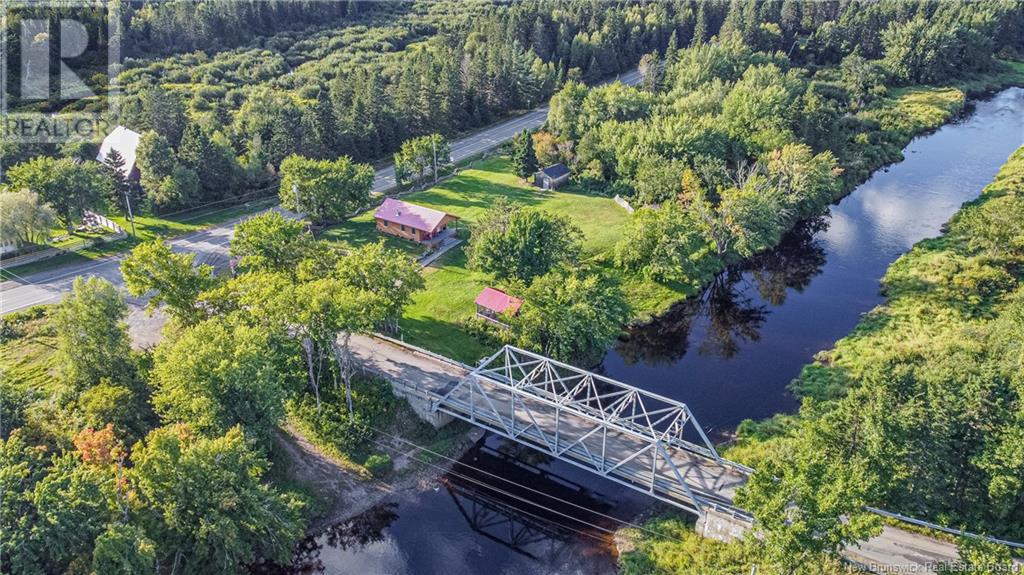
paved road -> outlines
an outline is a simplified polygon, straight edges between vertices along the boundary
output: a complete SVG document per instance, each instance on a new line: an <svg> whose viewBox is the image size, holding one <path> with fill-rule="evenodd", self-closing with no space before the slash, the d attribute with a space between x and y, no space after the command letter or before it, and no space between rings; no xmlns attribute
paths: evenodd
<svg viewBox="0 0 1024 575"><path fill-rule="evenodd" d="M99 260L66 266L59 269L17 278L0 283L0 315L35 305L56 302L70 290L76 276L92 276L103 277L119 287L122 283L119 265L124 254ZM500 123L455 141L451 146L452 160L457 162L493 148L510 139L524 129L539 127L546 119L548 107L544 106L520 116ZM193 252L198 254L197 261L221 267L228 263L228 249L234 226L246 218L239 218L210 229L177 237L168 242L175 252ZM378 194L395 186L394 167L390 165L376 171L372 191ZM635 85L642 78L637 70L622 75L619 79L626 84Z"/></svg>
<svg viewBox="0 0 1024 575"><path fill-rule="evenodd" d="M511 139L524 129L533 129L540 126L545 122L548 111L548 106L544 106L517 117L489 127L477 133L458 140L451 145L451 158L453 162L458 162L496 147L502 143ZM394 166L390 165L377 171L372 191L377 192L382 192L395 186ZM643 78L638 70L632 70L604 83L619 81L628 85L637 85Z"/></svg>
<svg viewBox="0 0 1024 575"><path fill-rule="evenodd" d="M125 254L120 254L98 260L70 265L9 280L0 283L0 315L35 305L56 302L70 289L76 277L101 277L120 287L123 282L120 270L120 262ZM177 237L168 243L175 252L191 252L197 254L196 261L221 268L228 263L228 247L234 226L243 219L239 218L207 230L187 234ZM145 304L142 300L130 299L129 303L136 305Z"/></svg>

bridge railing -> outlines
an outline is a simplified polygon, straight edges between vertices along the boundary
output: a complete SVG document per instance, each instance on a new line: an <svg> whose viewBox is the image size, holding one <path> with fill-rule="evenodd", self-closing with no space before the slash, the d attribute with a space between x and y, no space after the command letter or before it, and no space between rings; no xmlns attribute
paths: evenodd
<svg viewBox="0 0 1024 575"><path fill-rule="evenodd" d="M507 346L483 362L433 405L433 409L487 428L498 434L545 451L559 458L698 514L708 508L747 520L746 513L723 503L729 499L717 491L723 485L734 486L748 472L746 468L720 457L686 405L512 346ZM682 438L686 428L691 428L704 445L699 445ZM713 478L714 486L701 485L709 477ZM688 474L691 469L701 470L694 477ZM690 454L684 457L672 447Z"/></svg>

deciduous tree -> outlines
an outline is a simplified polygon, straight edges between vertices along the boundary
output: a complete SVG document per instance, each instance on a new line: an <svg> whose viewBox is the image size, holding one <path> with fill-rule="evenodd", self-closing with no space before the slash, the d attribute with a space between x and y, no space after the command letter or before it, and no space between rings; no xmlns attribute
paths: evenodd
<svg viewBox="0 0 1024 575"><path fill-rule="evenodd" d="M200 293L212 287L216 282L212 267L206 264L194 265L196 253L179 254L173 253L168 245L158 239L136 246L121 263L121 269L129 293L138 298L153 292L146 307L150 312L164 303L169 314L185 325L192 325L204 318L205 314L197 300Z"/></svg>
<svg viewBox="0 0 1024 575"><path fill-rule="evenodd" d="M397 182L408 182L411 178L421 182L427 172L433 173L435 162L439 169L450 162L451 155L449 142L441 134L431 134L431 135L414 138L403 142L400 151L394 155L394 162Z"/></svg>
<svg viewBox="0 0 1024 575"><path fill-rule="evenodd" d="M102 200L109 185L101 170L101 166L94 162L78 162L69 158L54 158L42 156L11 167L6 174L11 189L18 190L27 189L37 194L40 202L51 205L58 219L70 232L85 210L96 207Z"/></svg>
<svg viewBox="0 0 1024 575"><path fill-rule="evenodd" d="M519 345L556 359L588 366L595 364L607 348L621 332L622 327L629 317L629 307L619 286L603 277L575 270L558 269L536 279L525 295L525 303L520 314L513 321L513 331Z"/></svg>
<svg viewBox="0 0 1024 575"><path fill-rule="evenodd" d="M49 205L40 203L38 194L27 189L16 191L0 191L0 241L13 243L20 248L32 244L43 244L48 238L56 218L55 213Z"/></svg>
<svg viewBox="0 0 1024 575"><path fill-rule="evenodd" d="M382 327L395 328L404 308L411 300L413 294L424 287L425 281L415 261L403 252L386 248L384 242L377 242L350 250L347 255L339 259L335 272L336 277L344 284L375 295L380 300L379 305L384 322Z"/></svg>
<svg viewBox="0 0 1024 575"><path fill-rule="evenodd" d="M240 426L247 437L268 449L273 433L284 414L284 400L288 377L288 361L273 352L281 347L272 340L284 337L270 333L267 329L230 324L222 319L211 319L188 328L174 340L160 345L156 350L153 369L154 407L164 421L185 423L194 431L210 436L220 436L236 425Z"/></svg>
<svg viewBox="0 0 1024 575"><path fill-rule="evenodd" d="M58 364L62 378L71 388L80 392L99 383L106 378L124 385L132 380L134 372L125 318L129 309L114 286L104 279L93 277L87 279L79 277L74 280L72 292L56 307L51 316L57 336Z"/></svg>
<svg viewBox="0 0 1024 575"><path fill-rule="evenodd" d="M235 573L259 557L285 564L291 559L295 544L303 534L302 505L295 497L277 491L263 479L270 465L263 456L250 449L242 431L236 427L219 437L203 438L180 424L155 429L133 452L129 477L137 491L136 504L155 524L151 533L156 546L158 562L169 569L173 564L182 572L206 572Z"/></svg>
<svg viewBox="0 0 1024 575"><path fill-rule="evenodd" d="M354 163L348 156L333 161L315 160L294 155L286 158L281 163L281 180L279 196L283 207L296 212L306 214L314 224L320 225L343 219L368 202L370 189L374 179L374 171L370 165Z"/></svg>
<svg viewBox="0 0 1024 575"><path fill-rule="evenodd" d="M528 283L535 277L546 273L559 264L571 264L577 260L581 250L583 233L565 217L551 214L538 210L524 209L516 205L502 202L496 205L483 216L475 227L470 242L469 253L471 266L490 273L501 279L517 279Z"/></svg>
<svg viewBox="0 0 1024 575"><path fill-rule="evenodd" d="M288 219L275 210L252 217L238 224L231 242L230 252L233 257L240 258L239 265L246 269L282 272L294 275L300 262L306 257L313 244L313 236L306 231L305 226L301 221Z"/></svg>

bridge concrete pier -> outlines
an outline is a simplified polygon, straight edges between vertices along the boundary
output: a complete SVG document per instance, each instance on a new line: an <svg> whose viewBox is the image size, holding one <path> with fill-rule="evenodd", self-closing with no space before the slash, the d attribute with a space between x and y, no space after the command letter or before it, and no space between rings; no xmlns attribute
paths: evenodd
<svg viewBox="0 0 1024 575"><path fill-rule="evenodd" d="M744 535L752 529L752 525L748 519L714 509L706 509L704 514L699 517L695 525L695 531L703 537L725 542L729 542L742 539Z"/></svg>

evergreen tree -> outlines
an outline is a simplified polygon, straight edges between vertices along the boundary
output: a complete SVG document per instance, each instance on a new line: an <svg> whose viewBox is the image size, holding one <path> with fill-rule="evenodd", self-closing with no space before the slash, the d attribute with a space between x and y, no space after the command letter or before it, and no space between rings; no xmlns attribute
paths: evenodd
<svg viewBox="0 0 1024 575"><path fill-rule="evenodd" d="M215 161L214 155L210 139L205 130L195 123L190 123L185 129L178 151L178 159L181 165L195 172L198 179L201 193L199 200L204 201L212 201L217 200L226 183L222 181L214 181L212 165Z"/></svg>
<svg viewBox="0 0 1024 575"><path fill-rule="evenodd" d="M698 46L705 43L708 39L709 32L706 12L705 9L705 4L702 2L699 7L695 26L693 36L691 40L690 46Z"/></svg>
<svg viewBox="0 0 1024 575"><path fill-rule="evenodd" d="M184 132L187 122L184 103L178 96L157 85L142 94L142 107L144 115L144 127L151 129L166 138L173 148L177 148Z"/></svg>
<svg viewBox="0 0 1024 575"><path fill-rule="evenodd" d="M673 71L675 64L678 60L678 52L679 50L677 32L673 30L665 51L662 64L662 70L661 87L667 90L671 88L674 84Z"/></svg>
<svg viewBox="0 0 1024 575"><path fill-rule="evenodd" d="M309 150L313 156L319 159L330 159L337 156L337 139L338 129L333 107L329 98L327 90L321 89L311 112L311 125L307 131L310 137Z"/></svg>
<svg viewBox="0 0 1024 575"><path fill-rule="evenodd" d="M110 185L107 189L107 201L108 205L119 210L127 216L127 207L126 202L131 190L131 186L124 172L125 165L125 161L122 155L115 149L111 149L103 161L105 172L110 181Z"/></svg>
<svg viewBox="0 0 1024 575"><path fill-rule="evenodd" d="M538 163L529 131L524 130L514 138L513 145L512 160L514 171L520 178L526 179L536 172L538 167Z"/></svg>

